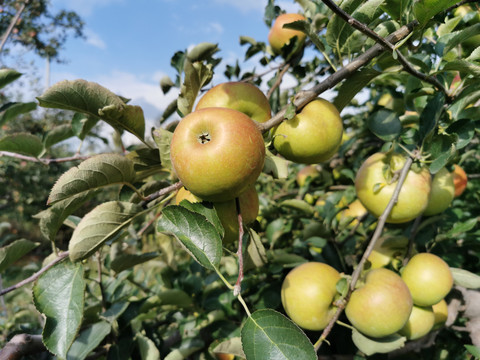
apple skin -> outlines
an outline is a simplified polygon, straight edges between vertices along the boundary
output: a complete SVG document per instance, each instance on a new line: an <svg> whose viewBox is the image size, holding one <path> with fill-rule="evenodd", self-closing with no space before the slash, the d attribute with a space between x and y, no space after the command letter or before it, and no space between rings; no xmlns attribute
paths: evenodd
<svg viewBox="0 0 480 360"><path fill-rule="evenodd" d="M366 159L358 171L355 180L355 185L357 196L368 211L378 218L381 215L390 201L396 186L397 181L389 183L384 175L384 170L385 166L390 165L391 171L400 171L406 160L403 155L396 153L387 155L386 153L375 153ZM397 201L387 219L387 223L404 223L412 220L421 214L427 206L431 189L431 176L427 168L423 167L417 171L412 168L409 171L404 182ZM379 184L383 185L375 192L375 186Z"/></svg>
<svg viewBox="0 0 480 360"><path fill-rule="evenodd" d="M308 165L310 166L306 166L299 170L296 177L296 181L299 187L303 187L305 184L308 177L312 179L318 177L320 173L318 169L314 166L312 165Z"/></svg>
<svg viewBox="0 0 480 360"><path fill-rule="evenodd" d="M446 168L443 168L435 174L432 181L431 191L429 201L426 209L423 214L427 216L430 216L439 214L446 210L450 205L454 198L455 189L454 182L454 174L449 172Z"/></svg>
<svg viewBox="0 0 480 360"><path fill-rule="evenodd" d="M444 298L441 301L436 304L432 306L435 318L433 329L436 330L444 326L448 318L448 306Z"/></svg>
<svg viewBox="0 0 480 360"><path fill-rule="evenodd" d="M274 137L273 143L276 150L287 159L298 163L313 164L329 160L337 151L341 144L343 131L343 124L339 113L335 106L326 100L317 98L306 105L294 118L284 121L274 129L273 133Z"/></svg>
<svg viewBox="0 0 480 360"><path fill-rule="evenodd" d="M184 117L175 129L171 142L170 149L171 160L175 173L184 186L195 195L207 201L218 202L230 200L237 197L256 181L263 168L265 157L265 147L263 136L252 119L238 111L226 108L205 108L193 112Z"/></svg>
<svg viewBox="0 0 480 360"><path fill-rule="evenodd" d="M392 271L384 268L369 270L366 275L365 284L354 290L345 309L346 316L354 327L365 335L375 338L381 338L395 333L402 329L408 320L412 309L413 303L409 290L399 275Z"/></svg>
<svg viewBox="0 0 480 360"><path fill-rule="evenodd" d="M454 180L455 194L454 192L455 198L459 196L463 193L466 188L468 182L467 175L463 169L463 168L456 164L454 166Z"/></svg>
<svg viewBox="0 0 480 360"><path fill-rule="evenodd" d="M401 335L406 336L408 340L415 340L420 338L424 336L430 332L433 328L435 321L435 316L433 311L432 306L424 307L420 307L414 305L410 316L407 322L403 328L399 332Z"/></svg>
<svg viewBox="0 0 480 360"><path fill-rule="evenodd" d="M262 91L252 84L244 82L226 82L215 86L205 93L198 102L196 109L197 110L209 107L217 107L228 108L242 112L248 116L253 120L260 123L267 121L271 118L271 108L268 100Z"/></svg>
<svg viewBox="0 0 480 360"><path fill-rule="evenodd" d="M445 297L450 291L453 285L453 276L447 263L442 259L434 254L426 253L420 253L413 256L402 270L401 273L402 278L407 285L411 294L415 305L422 306L431 306L437 303Z"/></svg>
<svg viewBox="0 0 480 360"><path fill-rule="evenodd" d="M325 328L330 320L336 312L336 307L332 304L337 295L336 284L340 278L339 272L329 265L317 262L309 262L298 266L288 273L283 282L281 290L281 300L284 308L288 316L299 326L304 329L317 331Z"/></svg>
<svg viewBox="0 0 480 360"><path fill-rule="evenodd" d="M304 44L306 38L306 34L300 31L291 29L283 28L284 25L290 23L301 20L307 20L303 15L292 13L288 13L286 14L282 14L277 17L269 32L268 37L268 41L273 51L278 54L281 53L282 47L289 43L292 38L296 36L300 46Z"/></svg>
<svg viewBox="0 0 480 360"><path fill-rule="evenodd" d="M239 226L235 199L224 202L214 202L213 204L219 218L225 231L223 242L227 244L239 239ZM240 210L242 215L242 221L245 226L255 221L259 211L259 199L255 188L252 184L246 191L239 195ZM175 200L177 205L183 200L187 200L193 203L202 201L202 199L194 195L182 186L177 193Z"/></svg>

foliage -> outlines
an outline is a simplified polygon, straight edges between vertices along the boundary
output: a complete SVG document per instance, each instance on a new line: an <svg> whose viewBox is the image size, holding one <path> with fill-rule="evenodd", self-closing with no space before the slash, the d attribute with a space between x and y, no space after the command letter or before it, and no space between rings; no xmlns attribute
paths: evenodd
<svg viewBox="0 0 480 360"><path fill-rule="evenodd" d="M39 245L8 231L9 224L0 224L3 257L0 261L4 286L13 286L42 267L45 271L34 279L33 294L24 286L5 293L6 313L0 317L4 344L17 333L42 334L45 348L58 358L83 359L90 355L105 359L211 359L223 352L250 359L306 359L342 355L354 359L383 359L390 355L410 359L469 359L479 352L474 332L468 330L472 317L466 299L461 289L479 289L480 186L478 182L479 156L480 85L478 74L480 50L464 43L480 24L471 24L473 9L465 15L455 15L452 0L435 1L435 6L423 6L417 2L343 0L341 8L382 37L398 33L391 51L357 29L332 12L328 1L298 0L308 21L293 24L311 39L299 54L289 44L281 51L287 62L274 55L266 43L242 36L246 59L258 54L259 63L272 69L244 69L239 61L226 67L226 78L252 82L267 90L274 118L281 110L298 111L297 102L311 95L301 91L312 89L316 97L324 86L335 88L333 102L342 112L345 139L334 158L317 166L318 174L299 186L295 178L302 165L287 162L276 153L267 130L264 137L268 151L265 169L256 183L261 213L243 236L243 280L239 275L237 244L222 244L223 227L210 203L173 205L172 198L179 187L168 156L174 113L184 116L194 110L194 104L201 91L216 77L221 78L217 71L219 45L202 43L190 50L174 53L171 63L178 75L160 81L163 92L177 90L180 96L164 112L160 126L148 139L142 110L98 84L80 80L59 82L37 98L39 106L67 110L68 118L52 119L40 131L10 131L6 128L13 118L27 122L32 105L20 104L2 106L3 128L0 139L0 188L3 208L21 205L38 219L46 253L53 249L49 256L32 262L26 253ZM368 338L349 326L343 314L324 340L321 332L301 330L285 316L280 299L281 282L292 267L308 261L326 262L344 274L337 286L340 299L347 301L348 287L355 269L362 269L361 258L378 225L384 238L409 237L413 251L436 253L451 266L457 286L448 296L454 319L418 342L396 335L379 340ZM343 218L338 214L355 199L354 176L366 158L377 151L401 151L428 165L432 174L459 163L470 176L467 190L443 213L402 224L382 226L371 214L363 217L353 226L353 218ZM95 137L91 127L103 121L120 133L129 131L139 142L120 155L96 152L87 158L78 156L59 163L54 145L66 139ZM51 189L50 195L38 191L40 199L21 200L27 192L15 183L27 187L36 185L35 176L43 181L38 186ZM282 9L271 0L265 10L265 21L269 26ZM0 71L0 87L4 87L21 76L12 69ZM285 70L297 81L292 88L279 87ZM359 70L351 65L370 55ZM398 272L403 258L389 266ZM26 172L17 172L19 160ZM39 209L38 200L49 204Z"/></svg>

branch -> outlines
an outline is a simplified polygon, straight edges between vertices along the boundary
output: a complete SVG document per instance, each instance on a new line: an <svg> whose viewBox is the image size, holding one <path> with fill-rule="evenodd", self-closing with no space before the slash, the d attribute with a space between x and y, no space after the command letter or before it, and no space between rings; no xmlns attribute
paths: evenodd
<svg viewBox="0 0 480 360"><path fill-rule="evenodd" d="M275 82L269 90L266 96L268 100L271 96L275 89L280 86L283 77L290 67L290 63L287 63L279 72L277 78Z"/></svg>
<svg viewBox="0 0 480 360"><path fill-rule="evenodd" d="M14 27L20 17L26 6L30 1L31 0L25 0L20 6L16 14L12 19L4 35L0 44L0 54L2 51L4 46Z"/></svg>
<svg viewBox="0 0 480 360"><path fill-rule="evenodd" d="M85 160L89 158L91 156L81 156L77 155L69 157L60 158L44 159L40 159L36 157L28 156L20 154L10 152L6 151L0 151L0 157L2 156L6 156L33 162L39 162L48 165L52 163L61 163L65 162L81 160Z"/></svg>
<svg viewBox="0 0 480 360"><path fill-rule="evenodd" d="M183 185L179 180L178 182L173 184L158 191L144 198L146 199L139 204L143 207L144 207L150 202L166 194L177 190L181 188Z"/></svg>
<svg viewBox="0 0 480 360"><path fill-rule="evenodd" d="M372 30L366 25L360 22L347 13L330 0L322 0L330 9L350 25L364 34L371 38L384 47L396 53L398 61L401 63L405 71L418 78L431 84L441 91L449 98L451 97L442 84L435 78L422 73L414 68L403 55L396 48L390 41L385 39Z"/></svg>
<svg viewBox="0 0 480 360"><path fill-rule="evenodd" d="M338 306L338 308L335 314L327 326L322 333L314 348L318 351L323 342L331 331L336 322L345 308L348 302L363 269L364 265L371 253L382 233L387 219L396 203L404 181L413 162L412 158L408 156L400 173L399 179L391 198L382 214L378 219L377 227L360 261L354 271L347 294L343 300Z"/></svg>
<svg viewBox="0 0 480 360"><path fill-rule="evenodd" d="M36 280L45 272L58 263L62 261L67 257L69 256L69 251L65 251L65 252L59 254L57 258L34 274L28 278L23 280L18 283L7 288L1 290L0 292L0 296L2 296L27 284L32 282Z"/></svg>
<svg viewBox="0 0 480 360"><path fill-rule="evenodd" d="M325 91L333 87L343 80L350 76L360 68L385 51L385 49L382 45L378 43L374 45L364 53L336 72L309 90L298 92L293 103L296 108L300 109ZM402 27L388 36L386 40L392 43L395 43L403 39L412 32L414 27L419 24L416 20ZM286 112L286 107L269 120L258 125L260 131L264 132L274 127L279 124L284 120L284 116Z"/></svg>
<svg viewBox="0 0 480 360"><path fill-rule="evenodd" d="M47 350L42 341L42 335L17 334L8 342L0 352L0 360L20 360L23 356L40 353L41 352L47 351Z"/></svg>

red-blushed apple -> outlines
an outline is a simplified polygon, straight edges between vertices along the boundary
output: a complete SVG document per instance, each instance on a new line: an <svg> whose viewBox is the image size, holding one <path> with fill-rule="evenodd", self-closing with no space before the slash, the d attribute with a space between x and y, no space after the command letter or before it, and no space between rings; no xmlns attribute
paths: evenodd
<svg viewBox="0 0 480 360"><path fill-rule="evenodd" d="M319 176L320 172L319 171L315 166L311 165L307 166L306 166L299 170L296 177L296 181L299 187L303 187L309 177L313 179Z"/></svg>
<svg viewBox="0 0 480 360"><path fill-rule="evenodd" d="M463 168L456 164L454 166L454 179L455 193L455 197L459 196L463 193L466 188L468 182L467 175Z"/></svg>
<svg viewBox="0 0 480 360"><path fill-rule="evenodd" d="M288 273L283 282L281 290L281 300L284 308L288 316L300 327L309 330L321 330L325 328L337 310L333 303L337 295L336 285L340 278L339 272L328 264L317 262L309 262L298 266Z"/></svg>
<svg viewBox="0 0 480 360"><path fill-rule="evenodd" d="M291 39L296 36L298 43L300 49L306 38L306 34L301 31L291 29L283 28L284 25L290 23L301 20L306 20L306 18L302 15L294 13L286 13L278 16L274 22L269 32L268 37L268 41L273 51L278 54L281 53L282 47L290 43Z"/></svg>
<svg viewBox="0 0 480 360"><path fill-rule="evenodd" d="M230 243L238 239L239 235L239 225L235 199L224 202L213 202L214 207L225 231L224 237L223 239L224 243ZM244 225L251 224L257 217L259 210L259 199L254 185L251 185L246 191L239 195L239 200L240 210L242 217L242 221ZM174 202L178 205L183 200L187 200L193 203L202 201L202 199L194 195L183 187L179 189Z"/></svg>
<svg viewBox="0 0 480 360"><path fill-rule="evenodd" d="M172 165L177 176L184 186L195 195L205 200L216 202L231 200L237 197L256 181L263 168L265 157L265 146L262 134L257 127L256 122L246 115L238 111L226 108L206 108L192 112L180 121L173 134L170 147L170 153Z"/></svg>
<svg viewBox="0 0 480 360"><path fill-rule="evenodd" d="M448 306L444 298L441 301L436 304L435 303L432 307L434 313L435 319L434 325L433 329L435 330L440 328L444 326L448 318Z"/></svg>
<svg viewBox="0 0 480 360"><path fill-rule="evenodd" d="M446 168L441 168L433 177L430 195L429 199L428 204L423 214L427 216L430 216L439 214L446 210L450 205L454 198L455 187L454 184L454 174L449 172Z"/></svg>
<svg viewBox="0 0 480 360"><path fill-rule="evenodd" d="M422 307L416 306L414 305L410 316L407 322L403 328L398 332L402 335L406 336L408 340L415 340L420 338L424 336L430 332L433 328L435 321L435 316L433 311L432 306Z"/></svg>
<svg viewBox="0 0 480 360"><path fill-rule="evenodd" d="M341 143L343 130L343 124L339 113L335 106L326 100L317 98L306 105L296 116L289 120L284 121L274 129L273 133L274 137L273 143L276 150L287 159L297 163L313 164L329 160L337 151Z"/></svg>
<svg viewBox="0 0 480 360"><path fill-rule="evenodd" d="M422 306L430 306L436 304L446 296L450 291L453 285L453 277L450 269L447 263L442 259L436 255L429 253L418 253L412 257L401 271L402 278L407 285L411 294L415 305Z"/></svg>
<svg viewBox="0 0 480 360"><path fill-rule="evenodd" d="M262 91L254 85L246 82L226 82L215 86L206 92L199 101L196 107L197 110L209 107L219 107L228 108L239 111L245 114L255 121L260 122L265 122L271 118L271 108L268 100Z"/></svg>
<svg viewBox="0 0 480 360"><path fill-rule="evenodd" d="M396 153L375 153L366 159L358 171L355 180L355 185L357 196L368 211L378 218L383 213L389 202L393 194L398 181L398 175L405 163L406 159L403 155ZM427 206L431 189L431 176L427 168L414 165L409 171L399 194L398 200L387 219L387 223L402 223L410 221L422 214Z"/></svg>
<svg viewBox="0 0 480 360"><path fill-rule="evenodd" d="M397 332L404 327L409 318L413 306L413 302L408 288L399 275L392 271L384 268L379 268L367 272L364 284L353 291L345 309L346 316L353 326L362 333L373 338L380 338L388 336Z"/></svg>

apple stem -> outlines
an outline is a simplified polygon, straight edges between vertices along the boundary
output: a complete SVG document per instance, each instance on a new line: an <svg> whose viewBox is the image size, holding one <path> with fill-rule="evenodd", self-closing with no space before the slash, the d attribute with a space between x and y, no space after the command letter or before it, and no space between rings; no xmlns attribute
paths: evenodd
<svg viewBox="0 0 480 360"><path fill-rule="evenodd" d="M244 233L243 226L243 221L240 206L239 197L235 198L236 208L238 218L239 232L239 241L237 253L238 259L238 268L239 266L238 277L236 283L234 287L234 296L238 296L241 291L241 283L243 279L244 275L243 270L243 237Z"/></svg>

